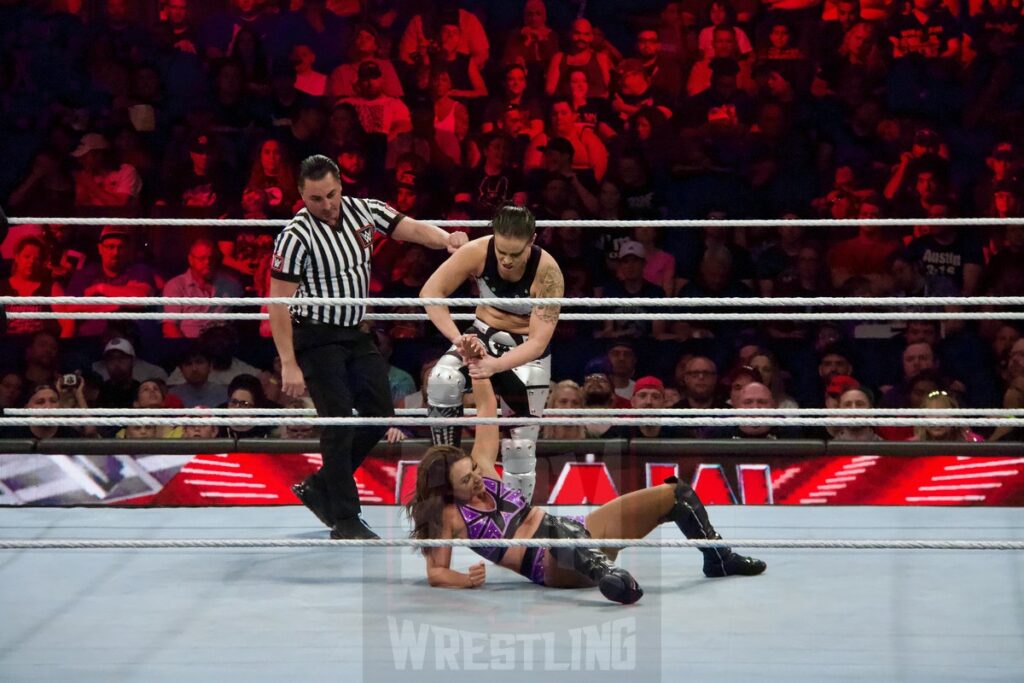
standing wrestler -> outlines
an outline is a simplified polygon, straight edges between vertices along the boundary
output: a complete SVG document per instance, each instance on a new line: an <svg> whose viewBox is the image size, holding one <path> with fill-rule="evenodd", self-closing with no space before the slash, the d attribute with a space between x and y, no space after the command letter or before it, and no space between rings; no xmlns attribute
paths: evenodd
<svg viewBox="0 0 1024 683"><path fill-rule="evenodd" d="M559 317L559 305L492 305L480 304L475 310L476 319L466 334L479 338L488 354L467 369L456 348L462 335L445 306L426 306L426 312L436 327L454 346L437 362L428 379L427 396L430 416L451 417L462 415L462 395L468 390L469 378L490 380L514 416L541 416L549 391L551 368L549 345ZM481 298L551 298L564 296L563 275L552 256L535 244L535 219L525 207L507 205L497 211L491 223L494 235L473 240L454 254L430 277L421 290L421 298L447 297L469 278L475 278ZM528 501L532 499L536 478L536 442L540 426L511 428L510 437L501 441L504 485L521 491ZM433 443L459 446L461 439L460 428L438 427L431 430Z"/></svg>

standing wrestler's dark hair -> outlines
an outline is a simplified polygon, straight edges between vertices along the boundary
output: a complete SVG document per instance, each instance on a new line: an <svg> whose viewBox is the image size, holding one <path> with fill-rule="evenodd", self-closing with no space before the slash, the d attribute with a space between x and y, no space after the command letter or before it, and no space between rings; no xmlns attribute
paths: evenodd
<svg viewBox="0 0 1024 683"><path fill-rule="evenodd" d="M532 238L535 233L535 216L525 207L509 204L498 209L492 220L492 229L495 234L510 238L527 240Z"/></svg>
<svg viewBox="0 0 1024 683"><path fill-rule="evenodd" d="M340 171L338 165L328 157L323 155L313 155L305 159L301 164L298 179L298 188L302 188L306 180L320 180L330 174L340 181Z"/></svg>

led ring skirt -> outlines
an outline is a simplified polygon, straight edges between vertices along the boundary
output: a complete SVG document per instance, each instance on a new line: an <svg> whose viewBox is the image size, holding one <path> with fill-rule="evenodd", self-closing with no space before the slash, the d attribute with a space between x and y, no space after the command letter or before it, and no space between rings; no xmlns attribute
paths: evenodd
<svg viewBox="0 0 1024 683"><path fill-rule="evenodd" d="M647 595L630 608L609 603L596 591L537 588L519 576L488 564L486 586L471 591L428 588L422 558L397 505L365 505L364 517L384 539L380 542L332 542L305 507L4 507L0 512L0 670L3 680L150 681L451 681L468 680L705 681L1024 681L1024 515L1019 507L757 505L749 504L710 506L712 521L732 546L766 560L769 571L755 578L704 579L699 553L668 524L643 541L603 540L601 546L631 546L617 560L641 582ZM258 411L7 411L4 423L138 424L334 423L300 410ZM940 500L1020 483L1024 462L1020 444L965 444L961 455L945 457L928 494ZM839 424L836 411L801 409L789 411L636 411L626 418L600 413L606 421L636 424ZM924 449L926 444L824 445L838 469L807 502L829 500L888 460L880 454ZM222 492L252 493L252 463L284 456L253 456L243 462L227 453L190 454L176 476L217 483ZM1014 424L1012 411L986 410L843 412L842 424ZM798 305L826 309L808 319L843 318L853 305L977 305L1006 307L1000 318L1020 318L1021 297L944 300L799 300ZM703 308L780 306L778 298L698 302ZM463 571L480 559L455 539L451 567ZM779 491L800 473L777 467L763 496ZM548 411L546 424L574 424L583 419L578 411ZM734 463L719 446L700 458L728 470ZM429 425L423 414L405 410L389 423ZM554 514L584 514L591 506L553 505ZM12 494L3 482L18 474L0 465L0 497ZM74 459L57 457L56 466L83 477ZM970 310L936 315L946 319L994 315ZM732 453L755 452L755 444L729 443ZM752 320L766 314L748 311L718 314ZM914 315L878 311L879 319L910 319ZM415 461L418 452L405 444L400 458ZM603 300L570 300L576 306L599 306ZM229 306L253 306L252 300L217 302ZM805 222L814 227L838 225L839 221ZM259 313L222 313L223 320ZM682 228L705 222L665 222ZM668 472L648 467L652 479ZM674 300L674 310L695 304ZM149 305L178 303L154 298Z"/></svg>

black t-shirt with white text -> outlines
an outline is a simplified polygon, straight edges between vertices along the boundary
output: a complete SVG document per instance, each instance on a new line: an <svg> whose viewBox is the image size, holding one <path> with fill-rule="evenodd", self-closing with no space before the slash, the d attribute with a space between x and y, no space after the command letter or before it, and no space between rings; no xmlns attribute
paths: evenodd
<svg viewBox="0 0 1024 683"><path fill-rule="evenodd" d="M907 252L914 262L922 264L924 276L939 276L948 278L958 290L962 290L964 267L968 263L982 265L984 261L982 247L978 240L960 232L952 243L948 245L941 244L930 234L915 239L908 245Z"/></svg>

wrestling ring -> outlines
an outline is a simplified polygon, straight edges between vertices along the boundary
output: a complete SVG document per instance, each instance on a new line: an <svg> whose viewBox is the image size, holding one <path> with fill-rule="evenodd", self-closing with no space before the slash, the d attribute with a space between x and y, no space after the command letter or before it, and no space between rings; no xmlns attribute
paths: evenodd
<svg viewBox="0 0 1024 683"><path fill-rule="evenodd" d="M463 570L478 560L462 541L412 541L408 523L398 506L365 506L363 515L382 541L332 541L303 507L82 508L4 507L0 510L0 668L4 680L151 681L391 681L530 680L587 681L1024 681L1024 511L1018 507L744 505L711 506L713 521L729 545L767 561L769 570L759 577L704 578L695 547L715 542L684 540L670 523L644 540L600 539L601 547L629 547L617 561L644 584L645 599L628 607L608 603L594 590L546 590L489 564L486 585L473 591L429 588L422 558L412 546L453 545L452 568ZM663 410L636 411L547 411L542 423L566 426L601 420L630 425L923 426L927 425L1018 426L1020 414L1006 410ZM640 300L644 306L750 308L787 305L827 309L816 313L645 313L630 318L750 320L778 314L789 320L871 320L1024 318L1024 297L959 297L944 299L812 299ZM94 410L6 410L0 425L296 425L381 424L380 417L320 418L305 410ZM962 444L946 490L981 490L1024 471L1024 448L1018 443ZM837 451L855 454L845 472L869 467L876 455L928 453L929 444L847 444ZM18 298L16 304L105 304L209 306L211 299ZM391 426L519 424L517 418L429 418L415 410L382 422ZM983 311L904 312L828 310L854 306L987 306ZM426 299L330 300L379 306L423 306ZM628 305L632 300L572 299L546 302L585 307ZM88 317L172 318L167 313L80 313ZM290 302L285 300L218 299L225 308ZM202 455L207 470L228 469L226 455ZM584 514L590 506L546 506L558 515ZM373 312L373 319L422 319L422 314ZM533 540L472 541L473 546L538 544ZM12 313L10 317L73 317L76 313ZM100 224L174 224L166 221L101 220ZM565 313L580 320L613 318L609 313ZM214 313L215 319L255 318L261 313ZM477 299L445 299L433 303L471 307ZM953 452L951 444L934 444L933 456ZM594 546L597 542L573 539L558 543Z"/></svg>

